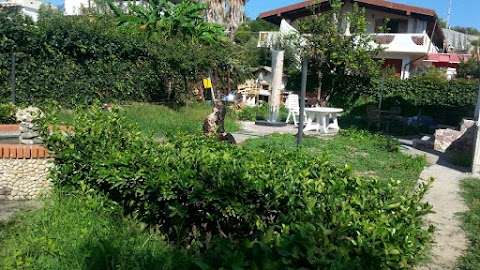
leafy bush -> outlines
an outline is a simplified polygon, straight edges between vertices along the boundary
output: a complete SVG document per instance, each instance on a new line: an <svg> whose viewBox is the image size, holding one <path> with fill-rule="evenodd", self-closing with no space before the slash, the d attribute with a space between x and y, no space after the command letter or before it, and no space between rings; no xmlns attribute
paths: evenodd
<svg viewBox="0 0 480 270"><path fill-rule="evenodd" d="M387 109L391 107L401 107L403 116L428 115L433 117L442 123L454 125L458 124L462 117L473 117L474 108L476 103L478 90L478 82L474 80L456 79L449 82L445 78L441 79L433 73L427 73L422 75L404 80L394 77L387 78L384 85L382 107ZM348 111L353 111L357 114L366 114L365 103L377 103L380 96L382 81L379 79L364 87L358 87L356 91L360 99L332 101L335 106L343 107ZM359 110L354 109L358 106Z"/></svg>
<svg viewBox="0 0 480 270"><path fill-rule="evenodd" d="M13 123L16 121L15 114L17 110L16 106L14 104L10 103L0 103L0 124L6 124Z"/></svg>
<svg viewBox="0 0 480 270"><path fill-rule="evenodd" d="M332 165L326 156L308 157L302 152L287 150L274 151L260 150L255 151L217 142L202 136L174 135L164 144L155 143L137 131L136 127L128 124L114 112L110 113L93 110L75 116L73 134L64 134L57 127L45 139L48 147L56 156L55 184L64 189L76 190L84 186L105 194L113 201L123 205L126 211L136 215L152 226L156 225L172 241L203 255L204 261L197 261L198 266L205 269L222 267L231 268L240 267L270 269L328 268L374 268L381 269L407 267L417 261L425 252L431 240L431 229L425 230L422 217L431 210L427 203L420 202L429 185L421 185L416 192L402 191L395 180L383 181L354 177L348 165L342 168Z"/></svg>

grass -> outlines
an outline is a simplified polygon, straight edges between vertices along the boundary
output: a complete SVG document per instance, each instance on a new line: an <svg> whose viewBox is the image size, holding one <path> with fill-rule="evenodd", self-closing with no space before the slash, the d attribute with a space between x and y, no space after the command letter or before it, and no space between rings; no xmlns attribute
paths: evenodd
<svg viewBox="0 0 480 270"><path fill-rule="evenodd" d="M133 105L125 106L123 112L129 122L136 123L142 132L149 133L158 136L163 136L169 133L181 132L188 133L198 133L202 131L203 122L212 110L211 106L203 104L194 104L187 108L183 107L178 109L171 109L165 106L143 103L134 103ZM227 132L233 132L239 130L239 125L228 113L225 122L225 128ZM56 117L62 122L71 122L74 113L70 110L62 110Z"/></svg>
<svg viewBox="0 0 480 270"><path fill-rule="evenodd" d="M348 163L356 175L363 177L375 177L379 179L388 179L392 178L402 181L405 188L411 188L416 182L421 171L427 163L424 157L412 157L390 148L397 147L396 143L383 137L370 134L366 132L350 132L350 134L341 135L341 134L329 137L306 137L303 142L302 147L299 151L305 151L307 155L316 156L324 154L329 155L331 161L338 166L343 166ZM296 138L292 135L277 135L266 138L251 139L246 141L245 147L263 149L271 149L272 151L289 148L293 149L296 148Z"/></svg>
<svg viewBox="0 0 480 270"><path fill-rule="evenodd" d="M469 241L469 245L467 250L459 261L459 269L476 270L480 268L480 223L480 179L476 178L468 178L461 181L461 187L462 191L461 194L467 205L469 210L461 214L461 218L463 223L462 227L466 233Z"/></svg>
<svg viewBox="0 0 480 270"><path fill-rule="evenodd" d="M144 230L145 226L130 219L123 217L118 207L111 207L106 211L101 198L54 195L46 200L43 208L29 212L21 212L7 223L0 223L0 269L136 269L188 269L193 266L190 258L170 247L165 243L161 235L152 231Z"/></svg>

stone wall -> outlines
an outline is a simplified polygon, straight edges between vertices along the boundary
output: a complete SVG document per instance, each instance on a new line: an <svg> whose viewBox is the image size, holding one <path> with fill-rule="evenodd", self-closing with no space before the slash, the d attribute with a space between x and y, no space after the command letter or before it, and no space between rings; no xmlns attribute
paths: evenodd
<svg viewBox="0 0 480 270"><path fill-rule="evenodd" d="M51 183L48 179L49 171L53 165L53 160L46 149L41 146L34 145L29 146L14 144L0 144L0 200L29 200L37 198L38 196L47 192L51 188Z"/></svg>

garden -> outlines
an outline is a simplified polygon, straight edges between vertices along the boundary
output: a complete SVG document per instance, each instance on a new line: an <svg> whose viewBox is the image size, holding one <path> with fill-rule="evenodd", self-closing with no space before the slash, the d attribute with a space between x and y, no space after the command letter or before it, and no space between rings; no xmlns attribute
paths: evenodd
<svg viewBox="0 0 480 270"><path fill-rule="evenodd" d="M478 82L461 78L450 82L431 72L406 81L390 76L384 83L378 73L356 73L343 66L344 73L336 74L322 70L322 63L312 70L309 78L324 74L321 82L313 80L312 89L321 86L330 96L330 105L345 108L346 114L340 119L343 130L332 136L307 136L301 146L297 146L295 137L286 133L252 137L242 145L229 144L201 134L203 122L212 109L211 104L205 103L201 81L205 74L211 74L215 89L228 92L230 86L244 81L255 67L269 64L268 50L256 47L255 32L276 27L257 20L243 24L234 36L226 36L222 26L205 22L203 12L208 6L192 1L183 1L178 7L166 1L151 1L152 9L133 7L127 15L112 7L109 12L72 17L64 17L51 11L45 12L37 23L17 13L0 11L0 122L13 124L16 109L32 105L42 108L47 117L37 122L46 148L55 156L50 176L53 187L40 208L22 211L6 221L0 221L0 269L408 269L428 260L435 228L424 220L433 209L423 199L433 181L418 182L420 173L428 163L423 156L409 156L402 152L399 142L389 135L372 132L365 125L365 106L378 103L378 94L382 86L386 106L400 106L404 117L426 114L442 115L453 110L459 114L444 118L454 122L474 111ZM267 110L265 106L254 108L228 108L224 125L228 132L240 131L242 120L266 119ZM15 105L11 104L11 58L16 58L14 97ZM476 261L474 250L465 257L465 269ZM293 64L286 69L295 77ZM280 119L286 118L286 111L281 109ZM365 59L371 70L376 66Z"/></svg>

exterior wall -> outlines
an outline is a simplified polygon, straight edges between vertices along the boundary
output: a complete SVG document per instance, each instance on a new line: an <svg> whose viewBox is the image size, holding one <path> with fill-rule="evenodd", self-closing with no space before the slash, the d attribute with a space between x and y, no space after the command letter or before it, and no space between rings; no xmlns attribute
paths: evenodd
<svg viewBox="0 0 480 270"><path fill-rule="evenodd" d="M29 200L34 199L50 190L52 184L48 179L49 172L53 165L53 160L46 149L41 146L36 145L28 146L17 144L0 144L0 200Z"/></svg>
<svg viewBox="0 0 480 270"><path fill-rule="evenodd" d="M64 3L64 14L67 15L81 15L82 8L95 7L94 0L65 0ZM138 0L140 1L124 1L120 4L122 8L126 8L128 6L128 2L133 4L138 5L142 4L142 0Z"/></svg>
<svg viewBox="0 0 480 270"><path fill-rule="evenodd" d="M55 6L46 2L44 2L37 0L8 0L0 2L0 6L11 7L12 7L16 6L21 8L20 11L26 15L30 16L33 20L33 21L37 21L38 19L38 12L42 4L46 4L51 6L52 8L56 8Z"/></svg>
<svg viewBox="0 0 480 270"><path fill-rule="evenodd" d="M26 15L30 16L33 20L34 21L36 22L38 19L38 15L39 15L38 11L39 11L38 9L34 9L26 7L23 7L21 11Z"/></svg>

